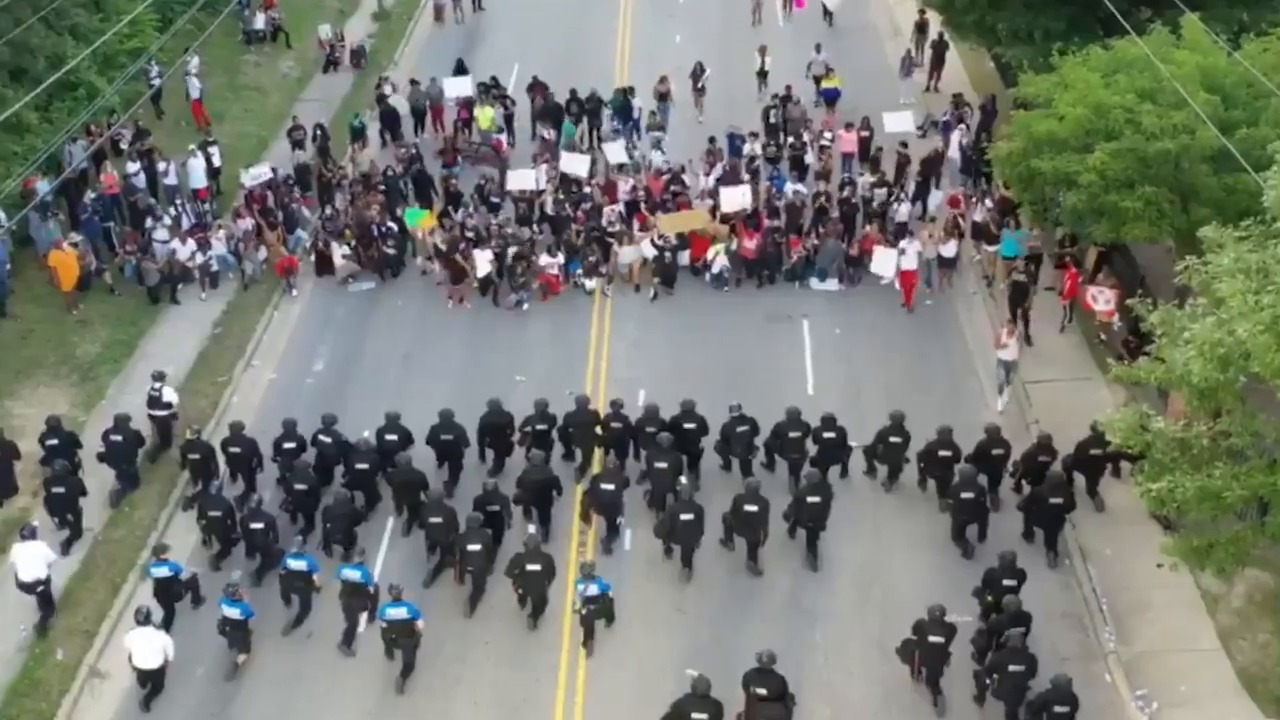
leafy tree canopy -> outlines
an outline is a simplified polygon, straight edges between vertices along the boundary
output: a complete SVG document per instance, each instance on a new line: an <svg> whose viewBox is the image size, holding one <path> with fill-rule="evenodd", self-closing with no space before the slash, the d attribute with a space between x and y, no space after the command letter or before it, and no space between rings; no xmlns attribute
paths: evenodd
<svg viewBox="0 0 1280 720"><path fill-rule="evenodd" d="M1280 98L1189 18L1174 32L1159 27L1146 34L1144 43L1178 82L1175 86L1135 39L1125 38L1056 58L1050 71L1024 75L1016 92L1021 107L1002 128L992 155L999 174L1035 218L1072 229L1093 242L1176 242L1182 250L1194 250L1199 229L1215 222L1236 223L1257 214L1257 183L1212 129L1216 126L1259 174L1273 163L1269 146L1280 137ZM1279 32L1246 40L1239 54L1266 77L1280 77L1280 36ZM1213 123L1207 123L1177 88L1179 84Z"/></svg>
<svg viewBox="0 0 1280 720"><path fill-rule="evenodd" d="M1273 169L1266 175L1266 218L1233 226L1210 226L1201 233L1203 253L1182 263L1179 277L1194 294L1184 307L1141 305L1137 309L1156 340L1152 356L1127 367L1115 367L1112 376L1122 382L1152 386L1180 398L1185 411L1170 419L1139 405L1125 408L1107 421L1107 430L1116 442L1147 455L1134 471L1135 486L1152 511L1174 518L1181 528L1177 541L1184 557L1198 565L1222 569L1246 564L1260 547L1280 542L1280 414L1273 389L1280 388L1280 298L1274 274L1264 259L1280 256L1280 171Z"/></svg>

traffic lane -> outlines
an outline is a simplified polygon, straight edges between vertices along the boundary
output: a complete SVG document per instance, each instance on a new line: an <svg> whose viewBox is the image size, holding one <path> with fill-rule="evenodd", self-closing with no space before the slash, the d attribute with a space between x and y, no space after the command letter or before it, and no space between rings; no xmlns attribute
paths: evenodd
<svg viewBox="0 0 1280 720"><path fill-rule="evenodd" d="M439 303L420 303L426 283L407 280L380 291L350 296L340 286L318 287L281 365L300 368L326 342L332 348L323 372L311 377L302 372L279 377L260 415L274 418L295 412L297 398L349 417L368 418L372 428L386 407L402 407L406 421L421 439L433 418L416 416L413 407L430 411L449 404L458 408L459 420L472 429L486 398L510 388L510 403L531 403L534 391L524 389L518 376L551 386L579 385L585 370L587 325L572 316L590 310L586 303L565 304L532 322L517 326L506 312L445 311ZM329 587L318 597L315 615L302 630L286 640L275 636L288 618L271 582L250 594L258 613L253 664L233 686L217 680L228 658L221 640L212 632L217 613L213 606L182 618L174 630L175 643L190 663L178 662L170 673L166 702L176 711L214 718L281 704L282 708L358 712L369 706L368 698L351 694L346 686L390 689L393 673L379 657L376 634L366 633L360 641L365 650L357 661L343 659L332 647L340 631L335 588ZM380 580L403 582L409 598L422 603L431 625L412 693L463 709L466 702L518 702L535 697L550 703L550 690L521 670L530 657L549 665L558 655L558 644L550 637L526 638L519 617L464 623L448 619L460 607L448 597L450 590L421 591L419 583L426 570L421 536L402 540L395 529L386 535L390 502L361 529L362 541L374 563L384 537L389 538ZM495 698L454 665L470 665L469 657L511 680L511 691ZM326 690L298 686L297 677L315 674L352 676ZM206 593L213 599L233 570L203 574ZM468 469L461 495L469 501L483 474L477 463ZM434 481L440 481L428 452L420 448L415 454ZM504 332L520 354L495 349L494 338ZM194 569L204 565L204 551L192 551L185 562ZM329 586L337 563L321 557L324 578ZM126 704L116 717L135 717L137 710ZM544 342L554 328L561 343ZM280 518L282 534L290 532L287 518ZM562 511L560 524L570 522L571 511ZM315 397L328 397L333 404L318 405ZM418 327L433 328L434 332L413 331ZM349 425L348 435L361 432Z"/></svg>
<svg viewBox="0 0 1280 720"><path fill-rule="evenodd" d="M970 693L969 665L964 656L976 612L969 591L1000 549L1021 549L1013 514L997 515L989 540L973 563L961 560L948 542L946 519L939 517L932 496L920 496L909 472L902 488L889 496L858 474L857 456L850 481L834 480L836 498L829 530L822 539L824 571L815 575L802 568L802 545L786 540L780 514L786 502L785 476L760 473L773 504L773 537L762 552L765 578L749 578L742 569L741 547L730 559L714 544L719 519L739 484L708 463L701 499L708 513L708 536L698 556L695 579L688 587L677 581L674 563L662 561L638 494L631 498L632 550L602 561L602 570L619 586L621 620L600 645L587 673L587 717L607 707L650 716L686 687L685 668L708 674L717 685L717 696L736 706L738 680L757 650L769 646L777 652L808 717L836 717L851 706L894 717L924 710L925 697L911 686L891 651L928 604L941 601L960 617L961 639L945 685L953 701L952 717L978 719L979 710L958 700ZM800 364L796 329L784 320L809 316L811 327L825 328L834 315L870 323L884 310L871 304L831 305L825 295L780 288L770 293L715 294L691 287L667 307L681 303L677 313L649 314L648 325L661 323L668 345L615 346L613 365L646 377L646 396L673 403L683 396L695 397L715 429L723 419L724 405L739 400L768 430L786 404L798 404L812 421L821 409L835 410L847 424L865 415L873 425L892 407L873 398L913 398L908 410L935 417L959 408L977 408L978 421L952 421L964 443L971 442L981 421L982 392L964 377L968 356L962 340L941 327L914 341L902 330L894 342L886 331L877 343L814 342L814 370L844 367L878 390L851 401L824 391L825 376L818 375L813 399L794 377ZM1031 578L1024 599L1039 621L1032 642L1046 675L1065 670L1077 678L1078 691L1098 717L1113 717L1096 647L1088 634L1078 596L1068 573L1048 573L1034 553L1024 553ZM894 372L911 347L929 339L955 354L950 372L962 379L953 395L934 394L913 375ZM680 347L715 348L715 353L680 354ZM625 319L620 313L619 326L639 324ZM949 367L940 356L938 371Z"/></svg>

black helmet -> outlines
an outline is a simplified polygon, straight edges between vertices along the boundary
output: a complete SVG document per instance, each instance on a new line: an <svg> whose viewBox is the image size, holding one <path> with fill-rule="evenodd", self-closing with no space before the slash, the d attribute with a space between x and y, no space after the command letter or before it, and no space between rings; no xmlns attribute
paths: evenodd
<svg viewBox="0 0 1280 720"><path fill-rule="evenodd" d="M1053 445L1053 438L1051 434L1047 432L1042 431L1036 434L1035 443L1038 445Z"/></svg>
<svg viewBox="0 0 1280 720"><path fill-rule="evenodd" d="M610 401L609 405L611 410L615 412L620 412L624 409L625 405L624 401L619 398L615 398Z"/></svg>
<svg viewBox="0 0 1280 720"><path fill-rule="evenodd" d="M647 417L656 417L660 416L660 408L658 404L654 403L646 403L643 409L643 415Z"/></svg>
<svg viewBox="0 0 1280 720"><path fill-rule="evenodd" d="M997 563L1000 568L1012 568L1017 566L1018 556L1016 551L1012 550L1005 550L998 553L997 558Z"/></svg>
<svg viewBox="0 0 1280 720"><path fill-rule="evenodd" d="M604 466L607 468L612 470L620 467L620 462L618 458L611 454L606 456Z"/></svg>
<svg viewBox="0 0 1280 720"><path fill-rule="evenodd" d="M794 406L789 406L784 411L784 417L788 420L796 420L800 419L802 415L800 409Z"/></svg>
<svg viewBox="0 0 1280 720"><path fill-rule="evenodd" d="M939 425L936 431L936 438L944 440L950 440L953 438L954 432L953 428L949 425Z"/></svg>
<svg viewBox="0 0 1280 720"><path fill-rule="evenodd" d="M395 463L396 467L405 468L409 468L413 466L413 460L411 454L407 452L401 452L395 456Z"/></svg>
<svg viewBox="0 0 1280 720"><path fill-rule="evenodd" d="M306 539L300 535L293 538L290 543L289 552L295 554L304 552L306 545Z"/></svg>
<svg viewBox="0 0 1280 720"><path fill-rule="evenodd" d="M1017 628L1008 631L1004 637L1004 644L1006 648L1023 648L1026 644L1026 633L1024 628Z"/></svg>
<svg viewBox="0 0 1280 720"><path fill-rule="evenodd" d="M164 542L160 542L152 547L151 554L154 559L159 560L166 558L171 550L170 546Z"/></svg>
<svg viewBox="0 0 1280 720"><path fill-rule="evenodd" d="M139 626L149 626L154 624L152 611L150 607L146 605L141 605L135 608L133 616L135 624Z"/></svg>
<svg viewBox="0 0 1280 720"><path fill-rule="evenodd" d="M480 513L472 512L467 515L465 519L465 525L467 529L477 529L483 526L483 517Z"/></svg>
<svg viewBox="0 0 1280 720"><path fill-rule="evenodd" d="M59 473L68 473L71 469L70 463L63 459L56 459L51 463L50 468L52 472Z"/></svg>
<svg viewBox="0 0 1280 720"><path fill-rule="evenodd" d="M837 424L837 416L831 412L824 412L820 417L820 424L827 427Z"/></svg>
<svg viewBox="0 0 1280 720"><path fill-rule="evenodd" d="M695 490L692 484L686 483L679 487L679 500L689 501L694 499L695 495Z"/></svg>
<svg viewBox="0 0 1280 720"><path fill-rule="evenodd" d="M734 402L729 405L728 412L731 416L735 416L741 414L743 410L742 404L738 402Z"/></svg>
<svg viewBox="0 0 1280 720"><path fill-rule="evenodd" d="M131 422L132 418L130 414L126 412L119 412L114 414L112 419L113 425L118 428L127 427Z"/></svg>
<svg viewBox="0 0 1280 720"><path fill-rule="evenodd" d="M744 482L744 488L745 492L752 494L760 493L762 486L760 479L757 477L746 478Z"/></svg>
<svg viewBox="0 0 1280 720"><path fill-rule="evenodd" d="M489 491L493 491L498 489L498 483L496 479L490 478L486 478L482 483L482 490L487 492Z"/></svg>
<svg viewBox="0 0 1280 720"><path fill-rule="evenodd" d="M596 565L594 561L586 560L579 564L579 574L583 577L591 577L595 575Z"/></svg>
<svg viewBox="0 0 1280 720"><path fill-rule="evenodd" d="M247 507L252 510L260 510L263 505L263 499L261 495L254 493L249 496L246 503Z"/></svg>
<svg viewBox="0 0 1280 720"><path fill-rule="evenodd" d="M995 423L987 423L983 430L985 437L993 439L1001 437L1002 433L1001 427Z"/></svg>
<svg viewBox="0 0 1280 720"><path fill-rule="evenodd" d="M21 527L18 534L21 541L32 541L37 539L38 535L38 529L36 523L32 522L28 522Z"/></svg>
<svg viewBox="0 0 1280 720"><path fill-rule="evenodd" d="M947 610L945 606L939 603L935 603L927 608L927 618L930 620L944 620L947 614Z"/></svg>
<svg viewBox="0 0 1280 720"><path fill-rule="evenodd" d="M186 435L186 439L197 439L201 437L202 433L202 428L197 425L192 425L187 428Z"/></svg>
<svg viewBox="0 0 1280 720"><path fill-rule="evenodd" d="M374 443L367 437L360 437L353 444L356 449L363 451L368 451L374 449Z"/></svg>
<svg viewBox="0 0 1280 720"><path fill-rule="evenodd" d="M333 493L332 500L333 504L352 502L352 495L348 490L342 489L338 489Z"/></svg>
<svg viewBox="0 0 1280 720"><path fill-rule="evenodd" d="M958 479L962 481L976 481L979 475L978 470L972 464L961 464L957 471Z"/></svg>
<svg viewBox="0 0 1280 720"><path fill-rule="evenodd" d="M536 550L541 548L541 540L537 533L528 533L523 542L525 550Z"/></svg>
<svg viewBox="0 0 1280 720"><path fill-rule="evenodd" d="M690 689L692 694L699 697L711 697L712 685L711 681L706 675L698 674L691 680Z"/></svg>
<svg viewBox="0 0 1280 720"><path fill-rule="evenodd" d="M233 581L224 585L222 592L225 599L236 600L241 598L241 587L238 582Z"/></svg>
<svg viewBox="0 0 1280 720"><path fill-rule="evenodd" d="M386 411L384 414L384 422L389 423L399 423L401 420L401 414L397 411Z"/></svg>
<svg viewBox="0 0 1280 720"><path fill-rule="evenodd" d="M1057 673L1049 679L1049 684L1052 689L1063 691L1071 691L1073 688L1073 681L1071 677L1064 673Z"/></svg>
<svg viewBox="0 0 1280 720"><path fill-rule="evenodd" d="M240 420L233 420L228 425L228 430L231 435L240 435L244 433L246 429L246 424Z"/></svg>
<svg viewBox="0 0 1280 720"><path fill-rule="evenodd" d="M813 468L808 468L803 473L802 479L804 484L816 484L822 482L822 476L821 472Z"/></svg>
<svg viewBox="0 0 1280 720"><path fill-rule="evenodd" d="M1048 470L1045 474L1045 485L1051 487L1059 487L1067 484L1067 479L1065 474L1060 470L1055 468Z"/></svg>
<svg viewBox="0 0 1280 720"><path fill-rule="evenodd" d="M1001 609L1002 613L1010 613L1020 611L1023 606L1022 602L1019 596L1010 594L1003 597L1001 601Z"/></svg>
<svg viewBox="0 0 1280 720"><path fill-rule="evenodd" d="M446 497L444 490L438 487L431 487L427 493L427 501L443 501Z"/></svg>
<svg viewBox="0 0 1280 720"><path fill-rule="evenodd" d="M527 460L528 464L538 466L545 465L547 462L547 457L546 453L540 450L532 450L528 453Z"/></svg>
<svg viewBox="0 0 1280 720"><path fill-rule="evenodd" d="M583 409L589 408L590 403L590 398L585 394L576 394L573 400L574 408Z"/></svg>
<svg viewBox="0 0 1280 720"><path fill-rule="evenodd" d="M537 398L533 403L533 407L535 412L542 412L546 411L549 407L549 403L547 399L543 398Z"/></svg>
<svg viewBox="0 0 1280 720"><path fill-rule="evenodd" d="M670 433L666 432L662 432L657 435L656 440L659 445L665 448L670 447L674 442L674 436Z"/></svg>
<svg viewBox="0 0 1280 720"><path fill-rule="evenodd" d="M337 425L339 419L335 413L327 412L321 415L321 425L325 428L331 428Z"/></svg>
<svg viewBox="0 0 1280 720"><path fill-rule="evenodd" d="M491 398L486 402L486 406L488 410L495 411L503 409L503 405L501 400L497 398Z"/></svg>
<svg viewBox="0 0 1280 720"><path fill-rule="evenodd" d="M755 658L757 665L764 668L773 668L777 663L778 658L774 651L766 648L757 652Z"/></svg>
<svg viewBox="0 0 1280 720"><path fill-rule="evenodd" d="M442 422L452 422L455 418L455 412L450 408L443 408L438 411L438 420Z"/></svg>
<svg viewBox="0 0 1280 720"><path fill-rule="evenodd" d="M889 413L888 419L890 424L897 425L901 425L905 423L906 417L905 413L900 410L894 410Z"/></svg>
<svg viewBox="0 0 1280 720"><path fill-rule="evenodd" d="M157 369L152 372L150 377L153 382L162 383L167 380L167 373L163 370L159 370Z"/></svg>
<svg viewBox="0 0 1280 720"><path fill-rule="evenodd" d="M389 597L394 601L401 601L403 597L403 588L400 584L392 583L388 585L387 590Z"/></svg>
<svg viewBox="0 0 1280 720"><path fill-rule="evenodd" d="M692 412L696 410L696 401L687 398L682 400L679 405L680 412Z"/></svg>
<svg viewBox="0 0 1280 720"><path fill-rule="evenodd" d="M367 557L367 550L361 546L355 548L352 553L352 557L351 562L355 564L363 564Z"/></svg>
<svg viewBox="0 0 1280 720"><path fill-rule="evenodd" d="M281 424L282 430L289 432L296 431L297 427L297 419L290 417L282 419Z"/></svg>
<svg viewBox="0 0 1280 720"><path fill-rule="evenodd" d="M63 426L61 416L54 414L46 416L45 423L46 430L54 430L61 429Z"/></svg>

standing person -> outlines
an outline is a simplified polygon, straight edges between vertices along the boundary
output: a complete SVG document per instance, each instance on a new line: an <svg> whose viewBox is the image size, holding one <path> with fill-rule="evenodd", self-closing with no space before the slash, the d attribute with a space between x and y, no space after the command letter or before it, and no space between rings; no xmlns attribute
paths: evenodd
<svg viewBox="0 0 1280 720"><path fill-rule="evenodd" d="M914 62L917 67L923 66L925 57L925 52L930 30L930 21L927 11L923 8L918 10L917 17L913 23L912 38L912 43L914 58Z"/></svg>
<svg viewBox="0 0 1280 720"><path fill-rule="evenodd" d="M1007 405L1009 397L1009 391L1015 375L1020 354L1021 339L1018 331L1017 324L1013 318L1008 318L996 334L995 338L997 410L1001 413Z"/></svg>
<svg viewBox="0 0 1280 720"><path fill-rule="evenodd" d="M828 2L833 2L836 0L821 0L822 14L822 18L828 27L833 27L834 23L834 12L832 7L828 5Z"/></svg>
<svg viewBox="0 0 1280 720"><path fill-rule="evenodd" d="M432 132L438 136L445 133L447 129L445 122L445 97L443 88L438 78L431 77L425 89L425 93Z"/></svg>
<svg viewBox="0 0 1280 720"><path fill-rule="evenodd" d="M763 24L763 0L751 0L751 21L752 27L757 27Z"/></svg>
<svg viewBox="0 0 1280 720"><path fill-rule="evenodd" d="M34 630L37 637L44 637L56 612L56 605L52 590L51 566L59 558L48 544L38 538L37 524L29 522L20 528L18 541L10 549L9 563L13 569L16 586L21 593L35 597L39 614Z"/></svg>
<svg viewBox="0 0 1280 720"><path fill-rule="evenodd" d="M950 47L950 44L943 31L939 31L936 36L929 44L929 60L924 92L940 92L939 85Z"/></svg>
<svg viewBox="0 0 1280 720"><path fill-rule="evenodd" d="M689 76L691 83L691 93L693 98L693 102L699 123L703 123L704 113L704 105L707 92L706 82L709 72L703 63L699 60L694 63Z"/></svg>
<svg viewBox="0 0 1280 720"><path fill-rule="evenodd" d="M900 85L899 100L900 104L915 104L915 95L913 78L916 66L914 57L911 48L907 48L899 60L898 76ZM926 92L929 90L926 85Z"/></svg>
<svg viewBox="0 0 1280 720"><path fill-rule="evenodd" d="M1007 285L1007 303L1009 314L1009 320L1015 323L1021 323L1022 329L1022 337L1028 347L1033 347L1032 336L1030 330L1031 309L1034 297L1034 286L1021 262L1017 262L1013 266L1006 281Z"/></svg>
<svg viewBox="0 0 1280 720"><path fill-rule="evenodd" d="M426 130L428 111L428 100L426 91L417 79L412 79L408 82L410 87L407 99L412 120L413 133L415 138L420 138Z"/></svg>
<svg viewBox="0 0 1280 720"><path fill-rule="evenodd" d="M203 85L197 73L188 71L185 77L186 94L190 104L190 111L198 132L203 133L211 129L212 125L211 119L207 111L203 97Z"/></svg>
<svg viewBox="0 0 1280 720"><path fill-rule="evenodd" d="M920 242L913 235L909 235L898 245L898 282L902 296L902 306L910 313L914 312L916 292L919 284L919 275L923 252L923 248Z"/></svg>
<svg viewBox="0 0 1280 720"><path fill-rule="evenodd" d="M1074 322L1075 306L1082 282L1082 276L1079 266L1079 260L1074 256L1067 256L1059 291L1059 299L1062 309L1059 329L1060 333L1064 332L1067 326Z"/></svg>
<svg viewBox="0 0 1280 720"><path fill-rule="evenodd" d="M160 455L167 451L173 445L174 427L178 417L178 408L181 401L176 390L167 384L167 373L162 370L155 370L151 375L152 382L147 392L146 408L154 435L154 444L147 452L148 462L154 464Z"/></svg>
<svg viewBox="0 0 1280 720"><path fill-rule="evenodd" d="M139 707L143 713L150 713L152 705L165 689L167 666L174 660L175 654L174 642L169 634L155 625L151 608L145 605L139 605L133 615L136 627L127 633L123 642L139 688L144 691L139 700Z"/></svg>
<svg viewBox="0 0 1280 720"><path fill-rule="evenodd" d="M154 58L147 63L144 69L146 81L149 89L148 98L157 120L164 120L165 114L162 106L163 98L163 88L164 74L158 62Z"/></svg>
<svg viewBox="0 0 1280 720"><path fill-rule="evenodd" d="M758 46L754 61L754 67L758 99L763 98L768 89L768 82L771 63L771 59L768 53L767 45L762 44Z"/></svg>
<svg viewBox="0 0 1280 720"><path fill-rule="evenodd" d="M821 81L827 74L830 68L829 61L821 43L815 43L813 53L806 66L805 77L813 82L814 95L813 106L818 108L821 103L820 95Z"/></svg>

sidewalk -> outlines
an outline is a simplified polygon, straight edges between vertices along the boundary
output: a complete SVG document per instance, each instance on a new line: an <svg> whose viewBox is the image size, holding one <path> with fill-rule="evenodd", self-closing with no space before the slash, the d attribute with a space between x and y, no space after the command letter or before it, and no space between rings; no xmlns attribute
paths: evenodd
<svg viewBox="0 0 1280 720"><path fill-rule="evenodd" d="M183 304L163 312L135 352L122 374L113 381L103 402L90 413L83 432L86 485L90 492L84 503L85 536L72 553L54 566L54 591L59 594L68 577L77 570L87 549L106 521L109 511L106 502L113 475L92 458L99 446L98 437L116 412L130 412L135 426L146 430L145 395L152 370L163 369L169 374L169 382L178 388L212 335L214 327L238 286L230 281L203 303L187 292ZM0 615L12 622L0 632L0 687L7 687L24 663L36 614L34 602L7 582L0 584ZM329 122L354 84L356 75L346 69L337 73L316 75L296 102L291 112L308 126L317 121ZM372 16L377 7L377 0L365 0L343 27L349 42L369 36L376 27ZM289 164L290 154L284 133L289 121L263 159L283 168ZM53 525L41 508L35 515L49 540ZM361 72L377 72L369 67Z"/></svg>
<svg viewBox="0 0 1280 720"><path fill-rule="evenodd" d="M1220 642L1193 578L1163 551L1164 535L1127 482L1105 479L1102 488L1108 509L1099 515L1083 498L1066 537L1072 561L1067 565L1076 572L1097 640L1103 648L1109 678L1127 705L1130 717L1169 720L1262 720L1263 715L1242 688ZM1106 382L1078 328L1057 332L1060 309L1055 294L1042 291L1036 295L1031 324L1035 347L1024 348L1014 395L1028 423L1029 433L1050 432L1060 452L1068 452L1086 433L1091 422L1126 401L1125 391ZM890 10L880 19L887 36L905 47L918 6L913 0L885 0ZM926 108L939 112L952 91L962 91L976 104L976 95L958 58L950 57L942 75L943 92L925 97ZM956 289L984 307L991 333L1006 313L997 297L982 289L972 271L962 272ZM946 28L938 16L930 12L933 28ZM1039 553L1028 552L1031 563L1039 560Z"/></svg>

